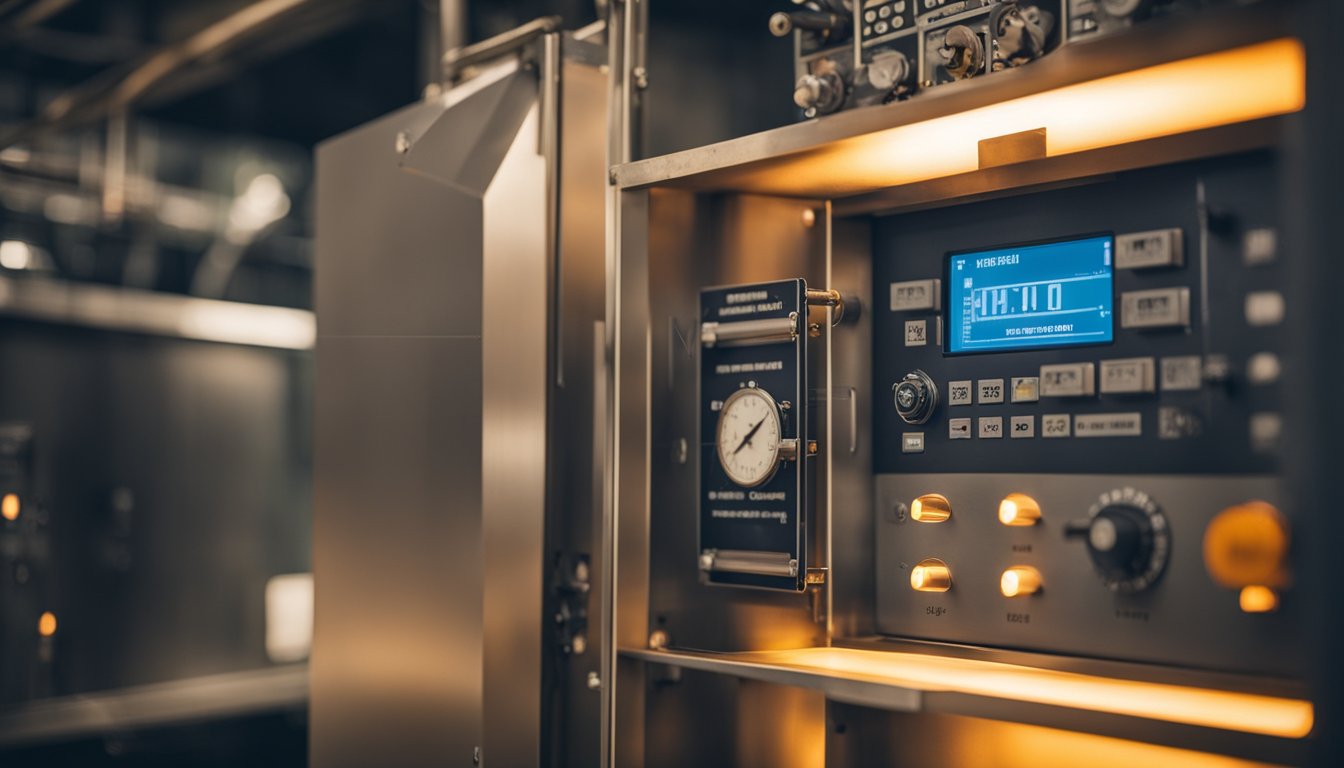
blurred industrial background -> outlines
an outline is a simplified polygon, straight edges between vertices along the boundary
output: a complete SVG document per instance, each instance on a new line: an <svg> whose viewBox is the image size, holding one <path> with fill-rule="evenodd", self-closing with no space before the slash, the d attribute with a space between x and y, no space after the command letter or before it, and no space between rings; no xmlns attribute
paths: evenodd
<svg viewBox="0 0 1344 768"><path fill-rule="evenodd" d="M559 16L565 30L588 25L606 11L591 0L190 0L5 0L0 3L0 371L0 492L0 765L305 765L307 757L307 656L311 635L313 151L317 143L438 92L445 50L480 41L542 16ZM791 46L768 35L763 22L773 4L697 1L654 5L649 118L643 129L648 154L678 150L791 122Z"/></svg>
<svg viewBox="0 0 1344 768"><path fill-rule="evenodd" d="M437 86L442 49L495 34L548 12L585 24L597 13L591 3L498 2L441 4L427 1L9 0L0 4L0 368L0 480L5 496L0 531L0 765L306 765L307 748L307 655L311 634L312 154L315 143L407 104Z"/></svg>

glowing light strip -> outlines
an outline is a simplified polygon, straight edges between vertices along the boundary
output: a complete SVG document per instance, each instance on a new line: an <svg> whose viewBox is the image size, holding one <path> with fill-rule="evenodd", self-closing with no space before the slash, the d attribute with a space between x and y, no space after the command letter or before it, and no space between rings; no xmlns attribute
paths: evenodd
<svg viewBox="0 0 1344 768"><path fill-rule="evenodd" d="M979 169L979 141L1045 127L1047 135L1047 156L1052 157L1293 113L1305 107L1305 53L1301 42L1287 38L1153 66L836 142L793 162L765 171L745 185L784 194L851 193L940 178Z"/></svg>
<svg viewBox="0 0 1344 768"><path fill-rule="evenodd" d="M752 652L727 655L734 661L830 674L926 691L944 691L1229 730L1289 738L1308 736L1314 724L1314 707L1309 701L1181 686L1105 678L991 662L906 653L838 648L806 648L793 650Z"/></svg>

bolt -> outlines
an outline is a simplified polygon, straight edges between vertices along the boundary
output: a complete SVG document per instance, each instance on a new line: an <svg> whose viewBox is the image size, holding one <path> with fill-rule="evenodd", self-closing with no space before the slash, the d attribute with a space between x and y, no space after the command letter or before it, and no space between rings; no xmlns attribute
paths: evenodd
<svg viewBox="0 0 1344 768"><path fill-rule="evenodd" d="M590 671L587 676L587 687L591 690L598 690L601 686L601 681L598 673L594 671Z"/></svg>
<svg viewBox="0 0 1344 768"><path fill-rule="evenodd" d="M632 69L632 78L635 88L642 90L647 89L649 85L649 79L647 69L641 65Z"/></svg>
<svg viewBox="0 0 1344 768"><path fill-rule="evenodd" d="M472 759L474 765L479 765L481 762L481 749L478 745L473 748L473 754Z"/></svg>
<svg viewBox="0 0 1344 768"><path fill-rule="evenodd" d="M688 444L685 438L679 438L674 445L674 456L678 464L686 464L688 457Z"/></svg>
<svg viewBox="0 0 1344 768"><path fill-rule="evenodd" d="M405 131L401 131L397 133L395 140L395 149L398 154L407 154L411 148L412 143L409 134Z"/></svg>
<svg viewBox="0 0 1344 768"><path fill-rule="evenodd" d="M802 211L802 223L804 227L811 228L816 224L816 214L815 210L809 208Z"/></svg>
<svg viewBox="0 0 1344 768"><path fill-rule="evenodd" d="M670 642L670 638L668 634L665 630L659 629L651 633L648 640L648 645L651 649L658 650L662 650L666 648Z"/></svg>
<svg viewBox="0 0 1344 768"><path fill-rule="evenodd" d="M575 655L581 655L585 653L586 649L586 638L582 635L576 635L571 642L571 652Z"/></svg>

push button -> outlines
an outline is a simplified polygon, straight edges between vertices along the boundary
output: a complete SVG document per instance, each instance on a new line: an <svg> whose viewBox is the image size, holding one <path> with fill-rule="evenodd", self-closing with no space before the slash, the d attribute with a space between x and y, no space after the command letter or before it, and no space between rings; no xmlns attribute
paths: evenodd
<svg viewBox="0 0 1344 768"><path fill-rule="evenodd" d="M960 381L950 381L948 385L949 401L949 406L968 406L972 404L972 381L968 380L962 380Z"/></svg>
<svg viewBox="0 0 1344 768"><path fill-rule="evenodd" d="M1100 392L1104 394L1138 394L1153 393L1155 389L1155 362L1153 357L1101 361Z"/></svg>
<svg viewBox="0 0 1344 768"><path fill-rule="evenodd" d="M1174 287L1153 290L1126 292L1121 295L1121 327L1127 329L1189 328L1190 322L1190 289L1185 287Z"/></svg>
<svg viewBox="0 0 1344 768"><path fill-rule="evenodd" d="M1120 269L1141 269L1159 267L1178 267L1183 265L1183 235L1181 229L1177 228L1120 235L1116 237L1116 249L1115 266Z"/></svg>
<svg viewBox="0 0 1344 768"><path fill-rule="evenodd" d="M1050 397L1086 397L1095 395L1095 364L1088 362L1084 363L1059 364L1042 366L1040 370L1040 395Z"/></svg>
<svg viewBox="0 0 1344 768"><path fill-rule="evenodd" d="M997 416L993 417L980 417L978 423L978 435L980 439L998 439L1003 437L1003 417Z"/></svg>
<svg viewBox="0 0 1344 768"><path fill-rule="evenodd" d="M1014 439L1031 438L1035 437L1035 416L1031 415L1011 417L1009 437Z"/></svg>
<svg viewBox="0 0 1344 768"><path fill-rule="evenodd" d="M1011 402L1016 403L1025 403L1038 402L1040 395L1040 377L1013 377L1011 381Z"/></svg>
<svg viewBox="0 0 1344 768"><path fill-rule="evenodd" d="M999 404L1004 402L1004 379L983 379L978 381L978 404Z"/></svg>

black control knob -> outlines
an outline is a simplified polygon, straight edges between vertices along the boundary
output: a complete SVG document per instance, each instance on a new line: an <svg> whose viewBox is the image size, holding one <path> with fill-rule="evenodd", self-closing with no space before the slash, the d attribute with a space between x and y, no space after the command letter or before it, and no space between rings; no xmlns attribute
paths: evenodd
<svg viewBox="0 0 1344 768"><path fill-rule="evenodd" d="M819 33L825 36L839 38L848 30L849 20L847 16L823 10L804 9L785 12L777 12L769 18L769 30L775 37L783 37L798 29Z"/></svg>
<svg viewBox="0 0 1344 768"><path fill-rule="evenodd" d="M893 398L896 411L903 421L910 424L922 424L928 421L938 404L938 386L923 370L916 370L905 375L902 380L893 385Z"/></svg>
<svg viewBox="0 0 1344 768"><path fill-rule="evenodd" d="M805 75L799 79L795 87L794 98L795 104L806 112L809 117L819 114L826 114L836 111L843 104L845 95L845 82L837 72L825 72L825 73Z"/></svg>
<svg viewBox="0 0 1344 768"><path fill-rule="evenodd" d="M1108 589L1124 593L1140 592L1152 586L1160 577L1165 569L1170 551L1170 533L1165 516L1148 495L1131 487L1105 493L1091 510L1088 518L1067 524L1065 528L1066 537L1083 539L1093 565Z"/></svg>

